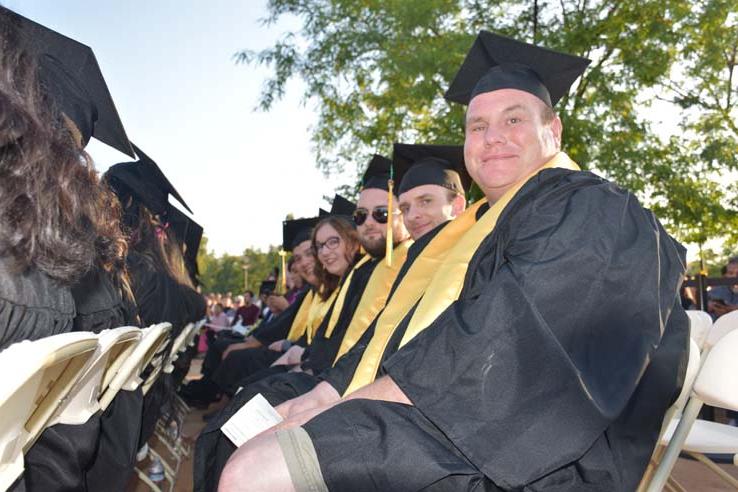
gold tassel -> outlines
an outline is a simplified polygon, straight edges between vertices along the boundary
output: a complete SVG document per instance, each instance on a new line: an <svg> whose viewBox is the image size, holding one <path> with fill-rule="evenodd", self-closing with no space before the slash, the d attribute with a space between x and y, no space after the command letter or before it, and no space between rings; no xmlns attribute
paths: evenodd
<svg viewBox="0 0 738 492"><path fill-rule="evenodd" d="M386 236L386 264L391 267L392 263L393 237L393 204L393 179L388 179L388 214Z"/></svg>
<svg viewBox="0 0 738 492"><path fill-rule="evenodd" d="M287 289L286 288L287 284L286 283L286 258L287 254L285 250L280 249L278 253L281 258L281 285L282 293L286 293Z"/></svg>

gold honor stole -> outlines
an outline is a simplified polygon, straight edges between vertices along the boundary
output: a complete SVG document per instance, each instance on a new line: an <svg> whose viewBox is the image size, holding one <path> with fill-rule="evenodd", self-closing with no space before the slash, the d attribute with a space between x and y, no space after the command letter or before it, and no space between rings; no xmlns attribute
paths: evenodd
<svg viewBox="0 0 738 492"><path fill-rule="evenodd" d="M352 269L341 286L325 333L325 338L330 338L331 335L334 329L344 305L347 292L355 271L373 258L366 253L356 264Z"/></svg>
<svg viewBox="0 0 738 492"><path fill-rule="evenodd" d="M476 216L477 210L487 200L480 200L444 228L426 247L416 259L378 320L374 336L367 347L351 382L344 396L374 381L383 354L395 328L418 300L422 297L401 341L400 348L433 321L453 302L458 298L462 288L469 262L484 238L492 232L502 211L522 186L542 169L554 167L575 170L580 169L564 152L559 152L556 156L509 190L477 221Z"/></svg>
<svg viewBox="0 0 738 492"><path fill-rule="evenodd" d="M412 240L406 240L394 247L392 265L388 266L386 262L379 262L375 267L369 279L354 313L349 326L344 335L336 357L334 363L355 345L385 304L393 283L407 256L408 251L413 242ZM337 313L338 305L338 300L331 319L332 324L326 333L326 337L330 337L338 317Z"/></svg>
<svg viewBox="0 0 738 492"><path fill-rule="evenodd" d="M336 288L324 302L319 295L315 295L313 302L308 313L306 328L307 343L309 346L312 342L316 332L331 306L334 302L338 294L339 288Z"/></svg>
<svg viewBox="0 0 738 492"><path fill-rule="evenodd" d="M313 291L314 290L309 290L303 299L301 304L294 318L287 336L288 340L294 343L304 334L309 312L313 303L314 298L317 297Z"/></svg>

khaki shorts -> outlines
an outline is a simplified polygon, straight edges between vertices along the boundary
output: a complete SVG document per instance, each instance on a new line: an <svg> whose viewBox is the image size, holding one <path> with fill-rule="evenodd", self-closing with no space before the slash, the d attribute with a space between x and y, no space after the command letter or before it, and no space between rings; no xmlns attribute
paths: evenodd
<svg viewBox="0 0 738 492"><path fill-rule="evenodd" d="M277 431L276 436L289 470L290 477L297 492L328 492L320 467L317 455L311 439L307 432L301 426L289 429Z"/></svg>

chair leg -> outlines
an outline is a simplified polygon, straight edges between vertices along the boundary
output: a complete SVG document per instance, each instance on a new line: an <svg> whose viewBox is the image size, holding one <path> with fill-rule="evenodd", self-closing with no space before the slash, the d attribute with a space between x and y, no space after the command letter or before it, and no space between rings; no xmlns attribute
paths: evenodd
<svg viewBox="0 0 738 492"><path fill-rule="evenodd" d="M147 485L152 491L157 492L162 492L160 487L147 476L147 474L142 471L137 467L134 469L139 479Z"/></svg>
<svg viewBox="0 0 738 492"><path fill-rule="evenodd" d="M670 476L667 480L667 482L666 487L670 490L674 492L687 492L685 488L672 476Z"/></svg>
<svg viewBox="0 0 738 492"><path fill-rule="evenodd" d="M691 456L706 466L725 481L733 487L738 490L738 480L717 465L704 455L699 453L686 452Z"/></svg>
<svg viewBox="0 0 738 492"><path fill-rule="evenodd" d="M662 459L657 468L647 489L648 492L660 492L664 487L678 458L685 441L703 403L697 398L692 396L685 407L678 425L673 434Z"/></svg>

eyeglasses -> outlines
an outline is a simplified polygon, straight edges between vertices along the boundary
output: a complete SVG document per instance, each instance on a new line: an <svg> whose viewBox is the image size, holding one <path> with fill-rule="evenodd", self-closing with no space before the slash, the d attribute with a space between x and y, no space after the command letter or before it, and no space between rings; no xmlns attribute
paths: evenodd
<svg viewBox="0 0 738 492"><path fill-rule="evenodd" d="M323 247L327 247L327 249L332 250L336 249L339 245L341 241L339 237L335 236L330 237L324 242L315 241L315 252L319 254Z"/></svg>
<svg viewBox="0 0 738 492"><path fill-rule="evenodd" d="M374 208L371 212L371 216L377 223L382 224L386 224L389 216L388 209L386 206L380 206ZM369 215L369 211L364 208L357 208L353 214L353 221L357 226L361 226L367 219ZM393 215L400 213L398 212L394 212Z"/></svg>

